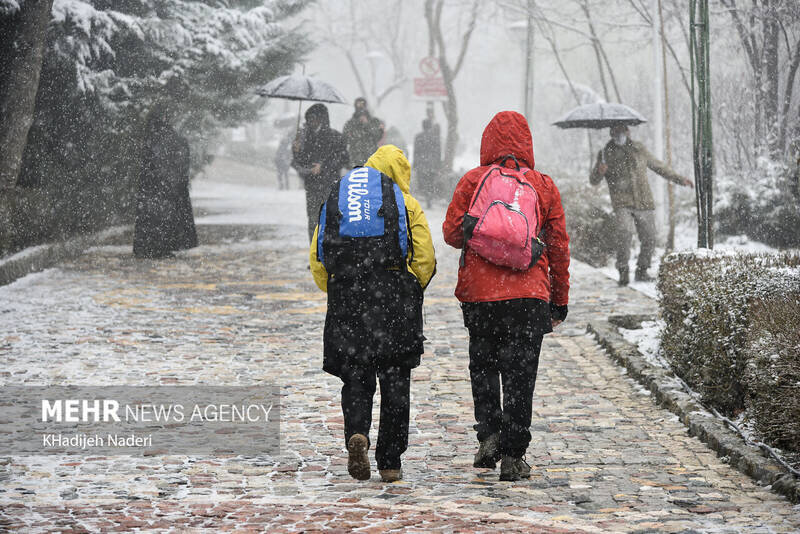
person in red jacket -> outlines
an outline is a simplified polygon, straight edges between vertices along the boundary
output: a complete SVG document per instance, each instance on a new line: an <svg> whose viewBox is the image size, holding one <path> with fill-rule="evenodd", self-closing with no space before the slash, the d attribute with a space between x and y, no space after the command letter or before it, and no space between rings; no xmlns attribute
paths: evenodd
<svg viewBox="0 0 800 534"><path fill-rule="evenodd" d="M455 294L461 303L465 325L469 331L470 372L479 449L474 461L474 467L493 468L502 457L500 480L517 480L530 477L530 468L523 458L531 438L532 399L543 337L566 318L568 309L569 271L569 242L559 190L550 177L535 170L531 134L526 118L517 112L504 111L495 115L483 132L480 153L480 166L467 172L457 184L443 224L444 239L450 246L464 248L463 220L476 187L492 164L499 163L509 154L514 156L521 166L530 169L524 174L539 196L545 253L534 266L524 271L496 265L481 257L467 246L459 271ZM503 384L503 402L500 401L500 376ZM514 165L509 157L507 166Z"/></svg>

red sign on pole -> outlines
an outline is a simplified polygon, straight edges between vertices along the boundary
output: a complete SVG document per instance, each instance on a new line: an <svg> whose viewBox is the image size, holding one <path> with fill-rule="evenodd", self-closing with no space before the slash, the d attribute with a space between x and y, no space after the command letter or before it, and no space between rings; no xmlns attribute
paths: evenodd
<svg viewBox="0 0 800 534"><path fill-rule="evenodd" d="M447 98L448 94L443 78L440 74L440 65L437 58L430 56L422 59L419 64L420 73L424 76L414 78L414 96L430 100Z"/></svg>

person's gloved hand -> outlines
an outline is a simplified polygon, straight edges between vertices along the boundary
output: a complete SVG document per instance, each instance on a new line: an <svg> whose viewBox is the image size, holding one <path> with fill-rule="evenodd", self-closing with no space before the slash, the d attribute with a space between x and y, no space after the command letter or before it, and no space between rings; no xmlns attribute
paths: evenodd
<svg viewBox="0 0 800 534"><path fill-rule="evenodd" d="M566 319L568 312L568 306L566 305L560 306L550 303L550 307L552 326L556 327Z"/></svg>

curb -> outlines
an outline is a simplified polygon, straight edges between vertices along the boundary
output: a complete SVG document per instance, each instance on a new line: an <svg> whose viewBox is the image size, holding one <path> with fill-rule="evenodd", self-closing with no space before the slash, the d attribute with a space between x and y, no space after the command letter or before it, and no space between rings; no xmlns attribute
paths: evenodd
<svg viewBox="0 0 800 534"><path fill-rule="evenodd" d="M747 445L741 437L730 429L721 421L712 415L677 384L671 371L648 363L640 354L637 347L625 340L613 325L607 321L595 321L587 325L587 330L612 358L626 369L629 375L651 391L658 403L676 415L688 427L689 435L698 437L721 457L727 457L726 462L740 471L762 484L771 486L772 490L784 496L794 504L800 503L800 479L785 471L778 463L763 455L758 448Z"/></svg>
<svg viewBox="0 0 800 534"><path fill-rule="evenodd" d="M38 272L51 267L63 261L79 257L88 247L100 245L110 238L120 235L133 227L127 224L126 226L117 226L95 233L77 237L61 242L47 243L27 248L22 251L0 260L0 286L9 284L20 278L32 273Z"/></svg>

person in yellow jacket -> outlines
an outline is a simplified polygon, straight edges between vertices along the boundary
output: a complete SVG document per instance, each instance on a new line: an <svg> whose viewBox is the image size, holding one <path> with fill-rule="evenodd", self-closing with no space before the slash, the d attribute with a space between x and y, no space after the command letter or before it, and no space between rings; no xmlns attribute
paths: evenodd
<svg viewBox="0 0 800 534"><path fill-rule="evenodd" d="M410 164L401 150L393 145L383 145L369 158L364 167L353 169L337 184L323 208L310 246L310 266L316 285L328 294L328 307L323 338L324 346L323 370L342 379L342 407L345 425L345 441L349 455L348 471L355 479L370 479L370 463L367 455L376 377L381 389L380 419L375 456L381 479L388 482L402 479L401 456L407 448L410 402L410 370L419 365L423 351L422 318L423 293L436 271L435 253L427 220L419 203L410 193ZM373 224L380 216L380 232L371 234L361 226L355 237L340 237L356 226ZM377 205L375 197L368 197L369 191L376 191L382 203L379 210L369 209Z"/></svg>

